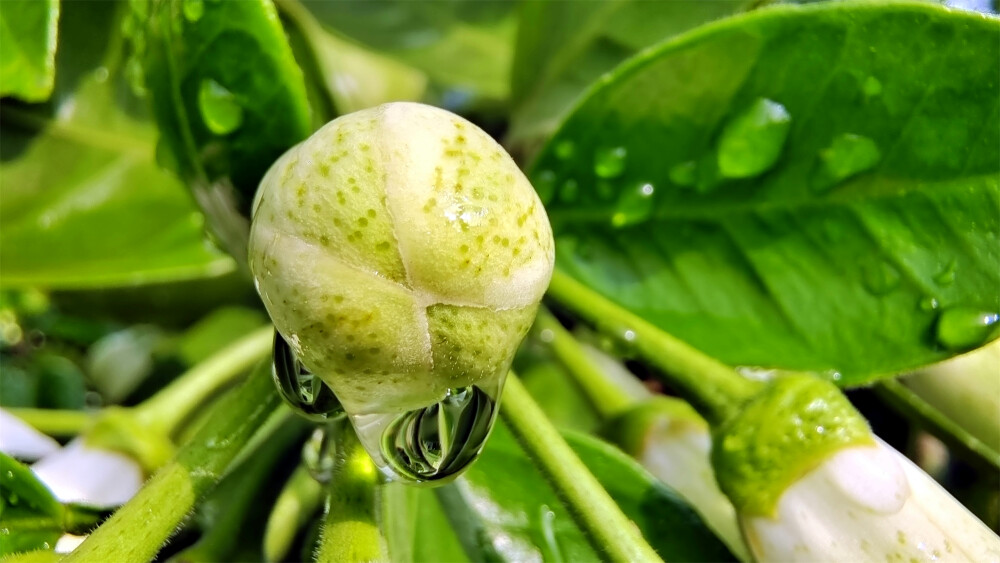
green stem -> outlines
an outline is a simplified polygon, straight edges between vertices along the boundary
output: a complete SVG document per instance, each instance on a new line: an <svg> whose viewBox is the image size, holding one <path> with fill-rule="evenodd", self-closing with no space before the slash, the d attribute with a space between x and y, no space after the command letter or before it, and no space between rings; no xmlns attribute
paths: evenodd
<svg viewBox="0 0 1000 563"><path fill-rule="evenodd" d="M116 512L64 560L72 562L113 561L148 561L153 559L178 525L226 472L232 462L258 429L281 404L279 396L274 390L267 363L262 363L244 383L218 402L206 424L172 461L159 470L133 498Z"/></svg>
<svg viewBox="0 0 1000 563"><path fill-rule="evenodd" d="M299 465L284 486L273 507L265 529L263 550L266 561L280 561L285 559L299 530L311 519L318 509L322 498L322 486L314 479L305 466Z"/></svg>
<svg viewBox="0 0 1000 563"><path fill-rule="evenodd" d="M9 412L37 430L47 435L59 438L68 438L78 435L91 424L97 413L74 410L55 410L32 408L8 408Z"/></svg>
<svg viewBox="0 0 1000 563"><path fill-rule="evenodd" d="M375 487L379 481L379 474L368 454L363 448L348 420L344 417L331 423L331 429L337 432L337 457L332 478L326 514L316 561L320 563L344 563L378 561L385 559L382 549L382 541L375 517Z"/></svg>
<svg viewBox="0 0 1000 563"><path fill-rule="evenodd" d="M540 469L562 498L598 553L606 554L611 561L622 562L660 561L659 557L643 538L638 529L622 511L548 420L515 374L509 373L500 414L530 457L536 461Z"/></svg>
<svg viewBox="0 0 1000 563"><path fill-rule="evenodd" d="M233 382L238 377L270 354L273 336L273 327L267 326L259 329L226 347L180 376L167 386L135 408L135 413L140 423L157 429L168 435L176 434L184 422L201 407L206 400Z"/></svg>
<svg viewBox="0 0 1000 563"><path fill-rule="evenodd" d="M885 380L873 388L877 394L893 408L916 424L922 427L951 447L964 459L971 462L984 461L994 470L1000 467L1000 453L973 435L897 380Z"/></svg>
<svg viewBox="0 0 1000 563"><path fill-rule="evenodd" d="M633 405L634 401L618 387L608 380L599 366L593 362L575 339L546 308L542 307L539 311L535 325L541 340L549 345L556 358L566 369L582 390L602 418L606 420Z"/></svg>
<svg viewBox="0 0 1000 563"><path fill-rule="evenodd" d="M554 273L548 292L551 297L595 325L602 331L614 335L639 354L650 364L662 370L662 376L671 384L714 426L728 419L744 401L755 394L760 385L743 377L732 369L619 306L557 269Z"/></svg>

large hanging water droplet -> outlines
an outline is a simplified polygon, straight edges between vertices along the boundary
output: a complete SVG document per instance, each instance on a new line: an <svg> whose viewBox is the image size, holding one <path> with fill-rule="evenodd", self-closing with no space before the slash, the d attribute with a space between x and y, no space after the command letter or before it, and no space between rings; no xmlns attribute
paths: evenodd
<svg viewBox="0 0 1000 563"><path fill-rule="evenodd" d="M952 259L942 267L934 277L935 283L943 287L951 285L956 280L957 260Z"/></svg>
<svg viewBox="0 0 1000 563"><path fill-rule="evenodd" d="M984 343L995 335L1000 317L997 313L966 307L957 307L944 310L939 316L936 328L936 340L942 346L951 350L962 350L974 348Z"/></svg>
<svg viewBox="0 0 1000 563"><path fill-rule="evenodd" d="M333 425L329 424L315 429L308 440L303 445L301 455L304 466L312 477L319 482L325 484L330 482L336 464L337 434Z"/></svg>
<svg viewBox="0 0 1000 563"><path fill-rule="evenodd" d="M900 284L900 273L893 265L885 261L879 260L865 265L862 270L862 280L864 285L869 292L876 296L880 296L885 295L893 291Z"/></svg>
<svg viewBox="0 0 1000 563"><path fill-rule="evenodd" d="M595 154L594 167L594 173L601 178L614 178L620 176L624 171L627 151L623 146L598 149Z"/></svg>
<svg viewBox="0 0 1000 563"><path fill-rule="evenodd" d="M448 391L447 396L439 402L424 408L411 411L395 418L385 429L382 435L382 454L392 470L400 477L417 482L438 482L455 476L478 455L490 432L496 412L495 401L477 385Z"/></svg>
<svg viewBox="0 0 1000 563"><path fill-rule="evenodd" d="M207 128L213 133L219 135L225 135L235 130L242 124L243 116L243 108L238 104L234 95L228 90L217 82L211 79L204 79L201 84L198 98L199 108L203 120Z"/></svg>
<svg viewBox="0 0 1000 563"><path fill-rule="evenodd" d="M616 204L611 220L612 225L619 228L644 222L651 216L654 208L654 199L655 187L649 183L643 183L622 192Z"/></svg>
<svg viewBox="0 0 1000 563"><path fill-rule="evenodd" d="M272 377L281 396L294 412L312 421L322 421L334 418L344 414L344 409L332 390L302 365L282 336L275 331L272 362Z"/></svg>
<svg viewBox="0 0 1000 563"><path fill-rule="evenodd" d="M731 119L724 127L718 143L718 168L722 176L729 178L749 178L757 176L772 168L781 155L791 124L791 116L783 105L775 101L759 97L745 110Z"/></svg>
<svg viewBox="0 0 1000 563"><path fill-rule="evenodd" d="M203 0L183 0L182 9L185 18L190 22L196 22L201 18L204 12L204 4Z"/></svg>
<svg viewBox="0 0 1000 563"><path fill-rule="evenodd" d="M845 133L834 138L828 147L819 152L819 167L813 178L812 185L814 191L823 192L852 177L876 166L881 159L881 153L874 141L864 136L849 133Z"/></svg>
<svg viewBox="0 0 1000 563"><path fill-rule="evenodd" d="M694 161L686 161L674 165L668 172L669 179L676 185L684 187L689 187L694 185L696 181L697 163Z"/></svg>

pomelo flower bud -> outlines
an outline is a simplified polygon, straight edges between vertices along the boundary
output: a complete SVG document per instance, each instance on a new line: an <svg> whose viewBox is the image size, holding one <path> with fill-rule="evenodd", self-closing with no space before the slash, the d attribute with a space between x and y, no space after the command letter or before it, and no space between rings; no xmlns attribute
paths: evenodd
<svg viewBox="0 0 1000 563"><path fill-rule="evenodd" d="M740 413L716 431L713 462L721 488L733 500L747 544L756 559L764 561L1000 561L1000 538L909 460L873 436L863 418L831 383L810 376L796 375L776 379Z"/></svg>
<svg viewBox="0 0 1000 563"><path fill-rule="evenodd" d="M358 416L405 412L430 406L450 396L450 391L474 386L496 400L514 352L530 326L551 275L554 258L552 235L545 211L529 182L502 148L477 126L447 111L416 103L393 103L339 117L282 156L265 175L255 201L250 240L250 265L260 294L275 325L304 366L328 383L359 427ZM371 453L371 440L360 434Z"/></svg>

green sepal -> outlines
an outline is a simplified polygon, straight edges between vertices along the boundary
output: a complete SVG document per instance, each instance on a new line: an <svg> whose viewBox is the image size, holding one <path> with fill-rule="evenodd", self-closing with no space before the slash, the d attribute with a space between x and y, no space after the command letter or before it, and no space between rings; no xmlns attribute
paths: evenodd
<svg viewBox="0 0 1000 563"><path fill-rule="evenodd" d="M810 375L796 374L776 379L745 405L740 412L716 428L713 434L712 464L721 489L731 500L739 513L745 516L774 516L779 498L789 486L838 451L848 447L874 444L874 437L866 421L832 383Z"/></svg>
<svg viewBox="0 0 1000 563"><path fill-rule="evenodd" d="M602 435L619 446L626 453L634 457L640 456L646 447L651 431L659 425L665 425L673 432L679 433L688 430L707 431L707 424L688 403L680 399L664 396L656 396L627 409L607 422L602 431Z"/></svg>

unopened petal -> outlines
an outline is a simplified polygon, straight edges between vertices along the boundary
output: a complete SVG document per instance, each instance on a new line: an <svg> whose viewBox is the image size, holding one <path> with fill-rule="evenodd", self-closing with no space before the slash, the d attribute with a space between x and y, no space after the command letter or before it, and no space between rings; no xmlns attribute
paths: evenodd
<svg viewBox="0 0 1000 563"><path fill-rule="evenodd" d="M113 507L126 503L141 488L143 481L143 470L136 461L120 453L88 447L81 439L76 439L59 451L45 457L31 466L34 472L61 502L69 502L98 507Z"/></svg>
<svg viewBox="0 0 1000 563"><path fill-rule="evenodd" d="M0 452L19 459L31 461L53 453L61 448L59 443L50 437L42 433L7 411L0 409Z"/></svg>

